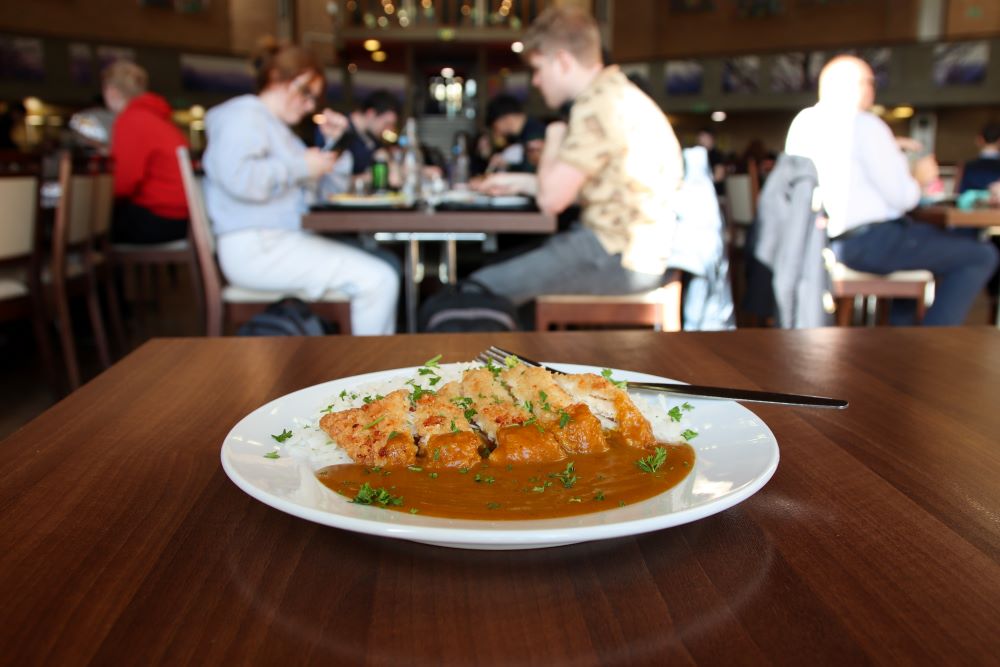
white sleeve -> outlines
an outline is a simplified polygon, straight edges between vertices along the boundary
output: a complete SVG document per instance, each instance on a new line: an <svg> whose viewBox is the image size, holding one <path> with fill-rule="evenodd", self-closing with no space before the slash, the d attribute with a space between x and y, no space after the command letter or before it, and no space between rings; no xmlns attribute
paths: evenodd
<svg viewBox="0 0 1000 667"><path fill-rule="evenodd" d="M333 194L350 193L353 179L353 155L348 151L344 151L335 163L332 171L321 178L320 185L320 193L325 196Z"/></svg>
<svg viewBox="0 0 1000 667"><path fill-rule="evenodd" d="M916 207L920 200L921 192L919 184L911 175L907 159L897 144L895 138L890 129L883 121L870 114L861 114L858 119L857 135L859 160L867 178L889 206L900 211L908 211Z"/></svg>

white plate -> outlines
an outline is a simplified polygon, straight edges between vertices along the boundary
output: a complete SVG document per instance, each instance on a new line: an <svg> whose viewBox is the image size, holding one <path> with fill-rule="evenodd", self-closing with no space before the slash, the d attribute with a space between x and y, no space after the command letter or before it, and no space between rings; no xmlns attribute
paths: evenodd
<svg viewBox="0 0 1000 667"><path fill-rule="evenodd" d="M372 207L388 207L403 206L405 203L405 199L397 195L370 195L361 197L353 195L333 195L328 198L328 202L335 205L345 207L365 208Z"/></svg>
<svg viewBox="0 0 1000 667"><path fill-rule="evenodd" d="M532 198L520 195L506 195L502 196L494 196L490 198L490 205L499 208L510 208L527 206L532 203Z"/></svg>
<svg viewBox="0 0 1000 667"><path fill-rule="evenodd" d="M681 426L695 430L699 435L690 441L696 452L696 462L688 477L672 489L640 503L596 513L555 519L508 521L457 520L409 514L352 503L321 484L305 460L286 455L276 460L263 457L277 446L271 435L313 424L320 410L339 392L401 376L414 376L416 368L377 372L319 384L276 399L247 415L228 433L221 450L222 467L233 482L252 497L283 512L315 522L357 532L457 548L484 549L522 549L548 547L644 533L695 521L732 507L761 489L775 472L779 457L777 443L770 429L756 415L737 403L721 400L669 397L665 394L633 392L664 411L686 400L695 407L685 414ZM614 378L634 381L661 382L670 380L647 374L614 370ZM550 364L569 373L601 372L595 367L565 364Z"/></svg>

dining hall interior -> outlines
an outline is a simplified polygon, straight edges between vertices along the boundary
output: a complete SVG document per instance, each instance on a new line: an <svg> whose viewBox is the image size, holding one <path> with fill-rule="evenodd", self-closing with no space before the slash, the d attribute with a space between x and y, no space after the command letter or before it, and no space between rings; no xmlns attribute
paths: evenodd
<svg viewBox="0 0 1000 667"><path fill-rule="evenodd" d="M0 5L0 444L11 463L0 484L0 593L26 605L0 612L0 652L19 662L309 662L445 664L576 664L922 662L988 663L1000 650L994 627L1000 605L999 419L990 399L1000 380L1000 3L992 0L38 0ZM511 510L499 490L518 457L499 446L497 426L486 427L464 363L483 363L522 416L515 424L561 435L578 405L609 405L610 397L578 399L580 372L612 391L690 392L648 419L658 436L628 472L640 482L681 457L668 510L637 492L608 512L571 508L536 517ZM342 487L300 485L298 474L324 460L308 448L337 444L336 415L349 415L355 434L389 433L378 454L336 484L439 468L439 454L493 495L457 514L403 502L427 489L398 483L330 510ZM575 486L603 501L607 485L586 486L591 445L558 450L559 471L537 468L527 488L531 500ZM444 436L469 428L472 450L428 449L415 416L438 394ZM415 453L395 470L391 444L407 438ZM402 368L417 369L404 386L371 384ZM130 559L120 579L108 579L117 548ZM410 401L400 417L383 405L402 390ZM57 573L35 599L23 582ZM532 373L542 393L521 396L518 382ZM329 567L342 590L320 590ZM617 434L625 417L595 420ZM493 608L512 616L484 628Z"/></svg>

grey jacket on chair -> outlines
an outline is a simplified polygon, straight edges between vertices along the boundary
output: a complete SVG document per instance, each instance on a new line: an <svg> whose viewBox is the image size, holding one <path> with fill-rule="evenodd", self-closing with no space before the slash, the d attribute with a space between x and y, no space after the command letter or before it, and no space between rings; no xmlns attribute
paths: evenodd
<svg viewBox="0 0 1000 667"><path fill-rule="evenodd" d="M781 154L761 191L751 242L750 266L748 272L748 309L759 314L773 314L781 328L808 328L832 325L832 316L824 309L824 294L831 289L830 279L823 262L822 253L828 242L826 232L816 226L817 213L813 209L813 193L818 182L817 171L809 158ZM764 313L769 297L773 298L773 313Z"/></svg>

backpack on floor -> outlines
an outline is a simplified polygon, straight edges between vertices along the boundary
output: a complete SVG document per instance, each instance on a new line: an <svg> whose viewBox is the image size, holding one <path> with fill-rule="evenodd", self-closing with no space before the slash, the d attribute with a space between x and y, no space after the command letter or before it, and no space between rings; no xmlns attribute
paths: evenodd
<svg viewBox="0 0 1000 667"><path fill-rule="evenodd" d="M264 311L256 315L240 327L237 333L241 336L319 336L327 333L328 328L321 318L310 310L306 303L296 297L288 297L272 304Z"/></svg>
<svg viewBox="0 0 1000 667"><path fill-rule="evenodd" d="M435 333L469 332L514 331L522 329L514 304L504 297L493 293L488 287L474 280L466 280L454 285L447 285L424 301L419 310L418 323L418 330L422 332Z"/></svg>

